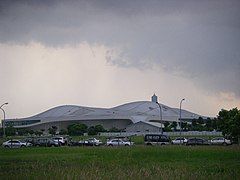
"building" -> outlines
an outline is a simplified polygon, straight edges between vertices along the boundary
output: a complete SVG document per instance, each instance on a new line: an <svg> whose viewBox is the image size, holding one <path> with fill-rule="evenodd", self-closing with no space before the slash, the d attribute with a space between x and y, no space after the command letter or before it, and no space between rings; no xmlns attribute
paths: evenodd
<svg viewBox="0 0 240 180"><path fill-rule="evenodd" d="M60 106L50 109L46 111L30 117L18 119L6 119L6 126L12 125L17 128L25 128L34 130L38 130L47 131L50 127L55 126L59 129L66 129L68 125L75 123L82 123L88 126L102 125L105 129L109 129L114 127L120 129L128 131L136 130L138 132L137 127L145 131L149 129L150 130L153 125L156 126L155 130L159 132L160 123L167 121L171 122L175 121L179 122L179 109L169 107L160 103L162 111L156 103L157 99L155 93L151 101L143 101L133 102L121 105L116 107L110 108L97 108L87 107L72 105L66 105ZM185 110L182 110L182 118L186 121L190 121L193 119L197 119L200 117L207 118ZM160 115L162 112L162 120L161 122Z"/></svg>
<svg viewBox="0 0 240 180"><path fill-rule="evenodd" d="M134 123L126 127L125 131L131 133L147 133L156 132L154 133L158 132L160 133L162 132L162 128L164 128L164 124L156 122L142 121L138 121L140 122Z"/></svg>

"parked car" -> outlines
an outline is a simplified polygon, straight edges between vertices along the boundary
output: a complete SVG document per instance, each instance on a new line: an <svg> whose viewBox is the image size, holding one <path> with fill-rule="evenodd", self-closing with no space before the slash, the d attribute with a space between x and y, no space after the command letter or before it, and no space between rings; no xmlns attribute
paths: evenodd
<svg viewBox="0 0 240 180"><path fill-rule="evenodd" d="M92 144L96 146L99 146L103 144L101 141L95 138L92 138L88 139L88 141L91 145Z"/></svg>
<svg viewBox="0 0 240 180"><path fill-rule="evenodd" d="M146 145L166 145L171 144L171 140L168 136L159 134L147 134L146 136L145 134L144 140Z"/></svg>
<svg viewBox="0 0 240 180"><path fill-rule="evenodd" d="M62 137L53 137L52 139L60 145L66 145L67 143L67 142L66 138Z"/></svg>
<svg viewBox="0 0 240 180"><path fill-rule="evenodd" d="M187 139L183 137L179 137L177 138L173 140L172 139L172 144L186 144L187 143Z"/></svg>
<svg viewBox="0 0 240 180"><path fill-rule="evenodd" d="M8 148L16 148L27 147L32 146L32 144L24 141L16 140L9 140L5 142L2 144L3 147Z"/></svg>
<svg viewBox="0 0 240 180"><path fill-rule="evenodd" d="M69 146L80 146L79 141L69 140L68 145Z"/></svg>
<svg viewBox="0 0 240 180"><path fill-rule="evenodd" d="M79 141L79 145L86 146L99 146L103 144L101 141L95 138L90 138L86 140L83 140Z"/></svg>
<svg viewBox="0 0 240 180"><path fill-rule="evenodd" d="M131 138L126 136L113 136L115 137L110 137L109 140L112 139L121 139L125 141L131 141Z"/></svg>
<svg viewBox="0 0 240 180"><path fill-rule="evenodd" d="M210 145L209 141L205 139L201 138L192 138L188 139L188 140L186 144L187 145Z"/></svg>
<svg viewBox="0 0 240 180"><path fill-rule="evenodd" d="M112 139L107 141L107 146L130 146L134 144L133 142L124 140L122 139Z"/></svg>
<svg viewBox="0 0 240 180"><path fill-rule="evenodd" d="M232 144L230 140L226 139L223 137L216 137L218 138L214 138L211 140L211 144L214 145L226 145L224 146L228 145L231 145Z"/></svg>
<svg viewBox="0 0 240 180"><path fill-rule="evenodd" d="M49 138L38 138L35 143L34 146L38 146L51 147L58 147L59 145L59 143Z"/></svg>
<svg viewBox="0 0 240 180"><path fill-rule="evenodd" d="M23 140L23 141L33 144L35 143L33 142L35 142L37 138L35 137L28 137L24 139Z"/></svg>

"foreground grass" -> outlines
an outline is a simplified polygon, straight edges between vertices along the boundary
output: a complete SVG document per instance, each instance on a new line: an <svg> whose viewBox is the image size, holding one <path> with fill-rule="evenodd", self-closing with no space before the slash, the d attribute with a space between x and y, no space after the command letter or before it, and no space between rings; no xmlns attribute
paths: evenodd
<svg viewBox="0 0 240 180"><path fill-rule="evenodd" d="M240 150L239 146L223 147L194 147L176 146L154 147L138 146L129 148L127 147L118 148L100 147L72 147L50 148L37 148L15 149L6 149L0 148L0 179L239 179L240 175Z"/></svg>

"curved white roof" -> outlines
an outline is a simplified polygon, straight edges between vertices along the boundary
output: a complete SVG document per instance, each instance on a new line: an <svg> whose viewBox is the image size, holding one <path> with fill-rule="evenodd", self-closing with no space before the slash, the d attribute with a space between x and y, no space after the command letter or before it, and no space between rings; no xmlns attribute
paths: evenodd
<svg viewBox="0 0 240 180"><path fill-rule="evenodd" d="M110 108L97 108L87 107L72 105L66 105L55 107L46 111L31 117L23 118L27 120L34 119L40 119L43 121L70 120L79 120L110 119L130 119L134 123L141 121L160 120L160 112L159 107L156 103L149 101L137 101L139 102L134 102L121 105L116 107ZM179 117L179 109L169 107L161 103L162 111L162 117L164 121L178 121ZM184 110L182 110L182 119L192 119L196 118L196 119L200 117L200 115Z"/></svg>

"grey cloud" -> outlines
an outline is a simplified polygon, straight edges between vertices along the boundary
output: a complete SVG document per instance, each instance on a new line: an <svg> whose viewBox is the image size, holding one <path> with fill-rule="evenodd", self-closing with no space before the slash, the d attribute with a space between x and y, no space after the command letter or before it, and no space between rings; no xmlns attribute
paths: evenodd
<svg viewBox="0 0 240 180"><path fill-rule="evenodd" d="M220 91L234 92L236 96L240 97L240 56L240 2L236 0L223 1L219 0L213 1L193 1L188 0L184 1L49 1L1 1L0 6L0 42L5 43L9 42L20 43L26 43L30 41L38 41L49 46L60 46L66 44L73 44L85 41L92 43L98 43L122 49L118 57L113 57L110 51L107 55L107 61L113 65L125 67L134 67L142 69L149 68L156 64L164 68L165 71L172 73L179 71L181 75L191 78L194 83L200 87L213 91L222 92Z"/></svg>

